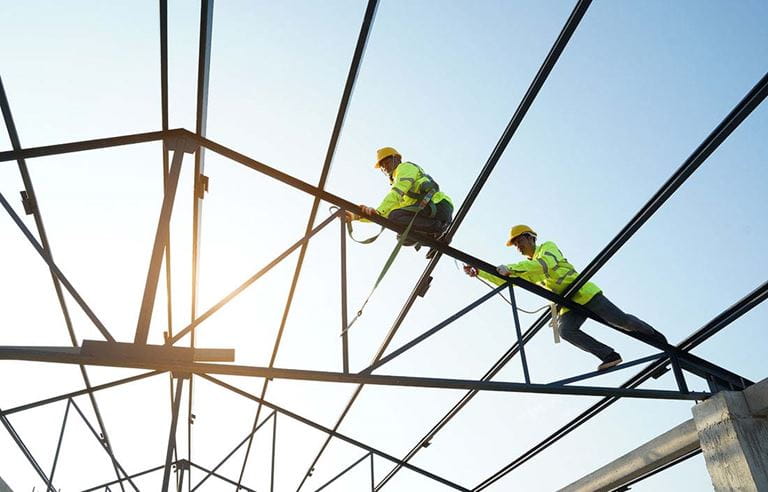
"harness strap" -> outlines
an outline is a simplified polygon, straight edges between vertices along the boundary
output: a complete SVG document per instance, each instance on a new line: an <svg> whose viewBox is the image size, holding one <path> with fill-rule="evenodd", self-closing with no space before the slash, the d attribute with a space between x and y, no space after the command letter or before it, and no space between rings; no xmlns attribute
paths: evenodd
<svg viewBox="0 0 768 492"><path fill-rule="evenodd" d="M342 332L341 337L345 334L362 315L364 309L375 291L383 279L393 263L409 233L420 210L424 208L431 200L434 191L430 191L419 204L419 210L414 214L403 233L401 235L394 249L390 254L381 271L373 287L354 317ZM382 231L368 242L371 242L380 235L384 228L382 226Z"/></svg>

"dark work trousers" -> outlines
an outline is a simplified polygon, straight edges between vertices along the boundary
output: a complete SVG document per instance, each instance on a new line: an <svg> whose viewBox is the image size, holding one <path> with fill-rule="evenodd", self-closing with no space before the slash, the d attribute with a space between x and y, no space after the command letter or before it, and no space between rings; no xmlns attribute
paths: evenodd
<svg viewBox="0 0 768 492"><path fill-rule="evenodd" d="M443 200L435 204L431 204L434 208L427 206L420 211L414 221L411 230L433 235L440 234L446 230L452 219L453 208L447 200ZM414 205L390 211L388 218L393 221L405 225L409 224L418 210L418 205ZM406 246L410 246L416 243L407 238L402 245Z"/></svg>
<svg viewBox="0 0 768 492"><path fill-rule="evenodd" d="M590 301L586 303L585 307L592 311L612 326L628 332L640 333L666 343L666 339L649 324L630 314L625 313L616 306L601 293L597 293ZM608 356L614 352L612 348L598 341L579 329L587 318L582 314L569 310L559 319L559 331L561 338L581 349L590 353L604 361Z"/></svg>

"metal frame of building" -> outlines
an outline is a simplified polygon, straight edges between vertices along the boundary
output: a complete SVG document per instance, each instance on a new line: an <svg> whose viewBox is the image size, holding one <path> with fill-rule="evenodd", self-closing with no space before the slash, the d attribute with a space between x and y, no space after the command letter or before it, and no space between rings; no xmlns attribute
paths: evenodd
<svg viewBox="0 0 768 492"><path fill-rule="evenodd" d="M25 213L34 217L37 238L1 193L0 203L47 264L72 347L0 347L0 359L76 364L80 369L85 389L0 411L3 425L49 490L55 490L53 482L64 430L73 407L106 452L115 473L115 480L87 489L98 490L116 486L138 490L132 478L163 470L163 490L168 490L175 469L175 490L196 490L212 477L249 491L242 483L253 438L268 421L272 421L272 487L278 418L290 418L328 435L297 487L301 490L333 438L350 443L366 453L316 490L321 490L369 458L372 491L381 490L403 467L457 490L482 491L623 397L701 400L722 389L743 389L753 382L690 353L693 349L768 297L768 281L740 300L675 347L627 334L657 350L653 355L618 365L613 371L648 363L639 373L618 387L572 385L598 375L593 372L554 382L532 383L528 372L525 346L549 320L549 314L540 316L527 330L522 331L515 307L515 286L577 311L607 326L598 316L570 299L632 236L768 95L767 73L604 249L600 252L562 296L520 279L509 279L508 283L491 291L402 346L388 352L392 340L418 297L425 295L437 264L444 255L491 272L494 265L448 245L469 211L590 6L591 0L579 0L460 207L443 241L411 234L437 251L424 270L367 369L350 373L347 325L346 246L343 211L362 213L358 206L324 189L377 10L377 0L367 3L318 183L313 185L206 138L214 0L201 0L195 132L168 127L168 45L167 0L159 0L161 78L161 131L30 148L22 147L11 113L7 95L0 79L0 105L13 150L0 153L0 162L17 161L24 186L22 198ZM134 342L119 344L56 264L25 159L142 143L161 142L164 191ZM207 150L313 196L304 236L206 311L198 313L199 268L204 199L208 181L204 173ZM470 489L411 464L410 460L423 448L481 391L494 391L603 396L601 400L516 459ZM342 342L342 373L279 368L274 365L309 243L314 235L337 220L340 226ZM419 344L505 289L509 291L518 341L478 380L466 380L378 374L385 364ZM226 351L196 348L195 332L203 322L298 249L299 253L269 364L264 367L233 365ZM466 394L400 459L337 431L363 388L367 384L467 390ZM96 395L100 391L165 373L169 374L172 416L165 462L153 468L129 475L120 463L101 416ZM221 462L209 469L194 463L191 418L187 419L187 458L179 458L176 436L184 380L188 383L188 414L193 415L193 382L208 382L258 403L250 431ZM185 154L194 154L191 308L189 323L175 331L172 314L170 222ZM357 388L331 429L266 400L269 382L274 378L355 384ZM44 472L9 421L7 416L58 401L67 401L53 466L49 473ZM146 345L163 263L167 293L167 338L164 346ZM107 341L78 344L64 295L66 290ZM91 385L86 367L90 365L151 369L146 373L100 385ZM265 378L259 397L217 379L215 373ZM504 382L492 380L519 352L525 382ZM246 450L238 480L216 474L217 470L245 445ZM639 385L672 369L678 390L639 389ZM707 379L710 392L689 391L684 372ZM392 462L393 466L377 484L374 479L374 456ZM73 399L87 394L96 418L95 428ZM316 225L321 200L339 209ZM377 215L372 221L400 234L405 228ZM183 480L191 466L207 474L196 484ZM189 334L189 349L178 345ZM263 407L272 411L261 419Z"/></svg>

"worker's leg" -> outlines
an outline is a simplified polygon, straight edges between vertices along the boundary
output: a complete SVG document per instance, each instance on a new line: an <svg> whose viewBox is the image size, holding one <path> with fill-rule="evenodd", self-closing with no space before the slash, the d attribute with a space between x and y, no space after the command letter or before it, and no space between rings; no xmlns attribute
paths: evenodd
<svg viewBox="0 0 768 492"><path fill-rule="evenodd" d="M388 218L393 221L405 225L409 224L418 210L418 215L413 221L412 230L429 234L440 234L446 229L452 218L452 206L445 200L427 207L419 211L417 206L411 206L393 210L390 213ZM403 244L407 247L416 243L408 238Z"/></svg>
<svg viewBox="0 0 768 492"><path fill-rule="evenodd" d="M633 332L645 335L651 340L667 343L666 338L649 324L633 315L625 313L616 306L601 293L598 293L588 302L586 306L612 326L629 332Z"/></svg>
<svg viewBox="0 0 768 492"><path fill-rule="evenodd" d="M577 347L594 355L604 362L614 351L612 348L598 341L581 330L580 328L586 319L583 315L573 311L569 311L560 317L558 326L561 338L567 341Z"/></svg>

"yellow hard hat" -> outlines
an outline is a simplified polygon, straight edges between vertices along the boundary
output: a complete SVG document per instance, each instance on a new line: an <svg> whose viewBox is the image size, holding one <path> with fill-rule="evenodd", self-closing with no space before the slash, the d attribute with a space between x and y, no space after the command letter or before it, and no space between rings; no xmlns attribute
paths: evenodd
<svg viewBox="0 0 768 492"><path fill-rule="evenodd" d="M527 225L520 224L514 226L510 229L509 238L505 245L511 246L514 239L523 234L527 233L533 235L534 239L537 235L536 232Z"/></svg>
<svg viewBox="0 0 768 492"><path fill-rule="evenodd" d="M384 147L377 150L377 160L374 167L376 168L380 168L380 162L384 159L391 156L395 156L402 157L400 153L395 149L391 147Z"/></svg>

